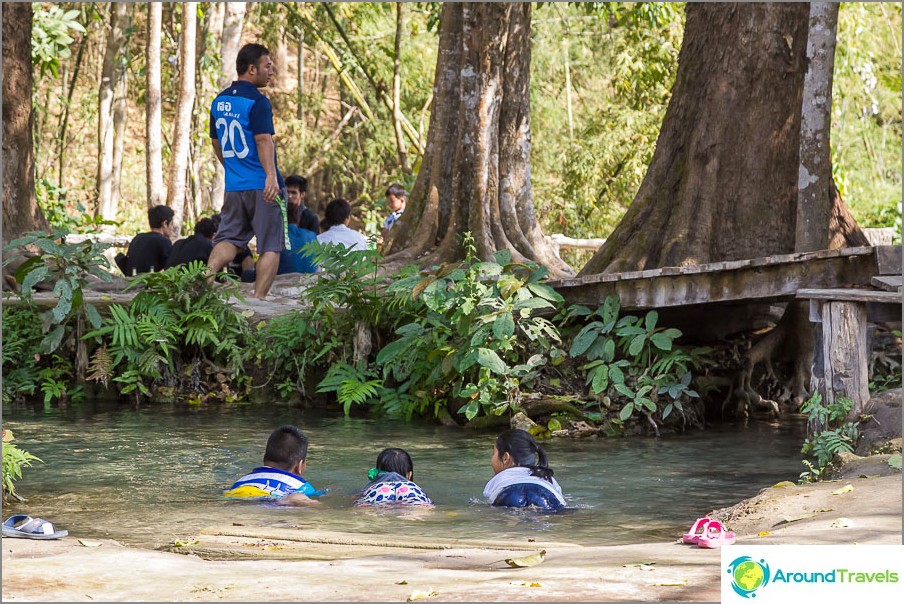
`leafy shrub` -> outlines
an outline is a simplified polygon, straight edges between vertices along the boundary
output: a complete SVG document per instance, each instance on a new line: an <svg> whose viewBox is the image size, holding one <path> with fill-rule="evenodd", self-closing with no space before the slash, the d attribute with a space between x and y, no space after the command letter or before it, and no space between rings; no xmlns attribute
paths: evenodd
<svg viewBox="0 0 904 604"><path fill-rule="evenodd" d="M433 407L435 414L449 402L457 401L456 411L470 420L480 414L500 415L510 410L518 410L523 389L533 384L551 358L564 356L556 346L561 340L558 330L548 319L534 315L540 309L556 310L563 300L559 294L543 283L547 270L534 264L512 263L509 251L497 251L492 262L478 261L471 237L465 236L466 257L462 262L443 266L427 274L409 274L392 283L386 291L409 301L408 320L395 331L398 338L381 349L375 360L385 380L395 385L394 389L407 396L390 398L391 409L407 415Z"/></svg>
<svg viewBox="0 0 904 604"><path fill-rule="evenodd" d="M824 405L820 393L814 393L801 407L801 412L808 416L808 435L801 452L814 458L815 463L804 458L803 463L809 469L800 476L802 482L812 482L821 480L835 455L842 452L853 452L859 437L858 422L848 422L848 417L853 407L853 401L845 397L838 397L832 405Z"/></svg>
<svg viewBox="0 0 904 604"><path fill-rule="evenodd" d="M584 358L588 361L579 368L586 372L586 382L593 394L608 396L610 401L620 403L619 420L623 422L636 414L644 416L649 424L658 432L654 416L663 422L675 411L687 422L687 403L698 398L697 392L690 388L692 376L691 370L700 367L707 349L687 349L674 345L681 333L678 329L657 327L658 313L651 310L642 318L631 315L619 316L620 305L617 296L609 296L597 310L592 312L584 306L576 305L569 308L565 318L588 317L595 319L583 327L574 338L569 353L573 358Z"/></svg>
<svg viewBox="0 0 904 604"><path fill-rule="evenodd" d="M19 448L13 443L14 437L11 430L4 429L2 432L2 483L4 495L16 496L14 481L22 478L22 468L30 466L33 461L44 462L35 456Z"/></svg>

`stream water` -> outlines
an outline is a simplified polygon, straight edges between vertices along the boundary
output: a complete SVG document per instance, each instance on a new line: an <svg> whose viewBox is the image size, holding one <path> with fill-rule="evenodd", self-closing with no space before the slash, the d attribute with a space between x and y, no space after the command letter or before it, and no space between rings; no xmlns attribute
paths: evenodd
<svg viewBox="0 0 904 604"><path fill-rule="evenodd" d="M783 480L796 481L803 468L799 452L805 429L801 422L730 424L663 438L620 438L554 439L543 442L570 507L566 513L547 514L492 508L482 498L483 487L492 474L490 462L495 435L402 420L346 418L282 406L227 406L198 409L163 405L143 406L85 403L62 409L20 405L3 406L3 427L13 430L18 445L45 461L26 468L16 490L29 501L4 506L3 517L22 512L48 519L78 538L112 538L137 547L160 547L191 536L206 527L239 523L247 527L301 527L371 534L474 539L534 538L597 545L650 542L678 538L697 517L756 494L761 489ZM289 423L302 427L310 441L306 478L318 489L330 488L317 508L289 508L221 499L219 492L260 462L268 435L276 426ZM415 514L352 508L353 492L367 483L366 475L381 448L394 445L408 450L414 461L414 479L437 502L434 511Z"/></svg>

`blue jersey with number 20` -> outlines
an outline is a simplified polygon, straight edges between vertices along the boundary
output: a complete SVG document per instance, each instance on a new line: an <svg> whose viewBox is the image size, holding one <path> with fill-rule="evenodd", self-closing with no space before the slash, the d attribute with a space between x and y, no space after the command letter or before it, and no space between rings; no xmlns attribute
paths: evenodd
<svg viewBox="0 0 904 604"><path fill-rule="evenodd" d="M219 140L222 152L225 171L225 191L264 190L266 176L257 151L254 134L274 134L272 108L269 100L250 82L236 81L214 99L210 112L210 138ZM281 187L283 180L278 176Z"/></svg>

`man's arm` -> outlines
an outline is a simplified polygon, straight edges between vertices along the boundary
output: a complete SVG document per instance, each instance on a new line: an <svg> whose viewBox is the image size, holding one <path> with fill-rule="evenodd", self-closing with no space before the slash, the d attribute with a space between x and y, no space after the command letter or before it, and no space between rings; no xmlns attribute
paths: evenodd
<svg viewBox="0 0 904 604"><path fill-rule="evenodd" d="M278 186L276 174L275 159L275 147L271 134L255 134L254 138L257 148L259 159L266 175L265 186L263 194L265 200L271 202L275 199L278 192Z"/></svg>
<svg viewBox="0 0 904 604"><path fill-rule="evenodd" d="M219 140L215 138L211 139L214 151L215 154L221 164L224 165L224 162L221 145Z"/></svg>

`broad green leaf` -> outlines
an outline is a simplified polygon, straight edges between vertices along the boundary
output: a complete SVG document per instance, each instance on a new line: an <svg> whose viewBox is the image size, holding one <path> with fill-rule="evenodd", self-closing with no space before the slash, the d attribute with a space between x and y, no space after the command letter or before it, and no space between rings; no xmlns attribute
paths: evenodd
<svg viewBox="0 0 904 604"><path fill-rule="evenodd" d="M609 367L605 365L601 365L594 373L591 385L592 391L596 394L602 393L608 387L609 381Z"/></svg>
<svg viewBox="0 0 904 604"><path fill-rule="evenodd" d="M634 337L629 346L628 350L628 354L635 356L639 354L642 350L646 339L646 335L642 334Z"/></svg>
<svg viewBox="0 0 904 604"><path fill-rule="evenodd" d="M543 298L552 302L557 302L559 303L564 302L564 298L555 290L547 285L536 283L528 283L527 286L533 293Z"/></svg>
<svg viewBox="0 0 904 604"><path fill-rule="evenodd" d="M626 421L629 417L630 418L634 411L634 403L629 403L620 410L619 417L622 421Z"/></svg>
<svg viewBox="0 0 904 604"><path fill-rule="evenodd" d="M64 335L65 329L63 325L59 325L51 331L42 339L41 346L42 351L47 352L52 352L58 349Z"/></svg>
<svg viewBox="0 0 904 604"><path fill-rule="evenodd" d="M513 310L547 308L554 308L554 306L547 300L540 298L530 298L528 299L520 301L513 305Z"/></svg>
<svg viewBox="0 0 904 604"><path fill-rule="evenodd" d="M89 322L94 329L100 329L103 323L102 318L94 305L89 303L85 305L85 311Z"/></svg>
<svg viewBox="0 0 904 604"><path fill-rule="evenodd" d="M609 370L609 377L611 381L615 384L624 384L625 380L624 374L622 370L618 364L611 364Z"/></svg>
<svg viewBox="0 0 904 604"><path fill-rule="evenodd" d="M618 392L631 399L633 399L635 395L624 383L619 384L615 384L615 388Z"/></svg>
<svg viewBox="0 0 904 604"><path fill-rule="evenodd" d="M47 276L49 272L49 268L45 265L41 265L24 274L24 279L21 280L21 287L23 291L30 292L36 284L44 280ZM33 262L30 266L34 266Z"/></svg>
<svg viewBox="0 0 904 604"><path fill-rule="evenodd" d="M482 366L497 374L502 375L506 374L508 370L507 366L497 354L496 352L487 348L478 348L476 352L477 358L477 362Z"/></svg>
<svg viewBox="0 0 904 604"><path fill-rule="evenodd" d="M668 337L664 332L658 332L650 336L650 340L653 345L658 349L662 351L668 351L672 349L672 338Z"/></svg>
<svg viewBox="0 0 904 604"><path fill-rule="evenodd" d="M645 319L645 323L646 331L650 332L654 330L658 319L658 314L655 310L651 310L646 314Z"/></svg>
<svg viewBox="0 0 904 604"><path fill-rule="evenodd" d="M493 333L496 338L500 340L504 340L509 338L514 335L515 325L511 312L505 312L500 314L495 318L493 326Z"/></svg>
<svg viewBox="0 0 904 604"><path fill-rule="evenodd" d="M596 339L601 325L597 322L593 322L582 329L575 338L568 354L573 357L581 356L587 350Z"/></svg>
<svg viewBox="0 0 904 604"><path fill-rule="evenodd" d="M610 338L606 338L601 357L603 361L609 362L613 361L615 356L615 347L616 345L614 339Z"/></svg>

